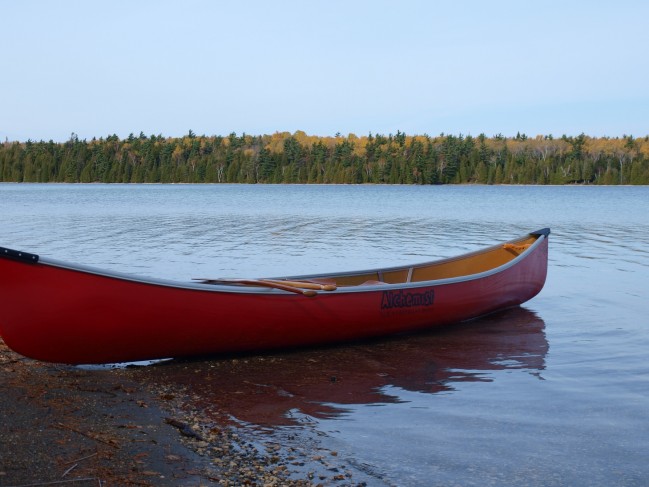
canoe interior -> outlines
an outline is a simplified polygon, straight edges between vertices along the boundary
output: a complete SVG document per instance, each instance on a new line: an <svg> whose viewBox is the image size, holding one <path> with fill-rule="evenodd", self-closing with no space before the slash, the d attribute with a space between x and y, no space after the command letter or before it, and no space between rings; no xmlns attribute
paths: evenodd
<svg viewBox="0 0 649 487"><path fill-rule="evenodd" d="M344 274L334 274L326 276L302 276L314 281L320 281L334 284L338 287L348 287L366 285L415 283L435 280L457 278L482 273L499 267L513 260L526 250L538 239L541 234L530 234L529 236L500 245L487 248L480 251L456 257L422 264Z"/></svg>

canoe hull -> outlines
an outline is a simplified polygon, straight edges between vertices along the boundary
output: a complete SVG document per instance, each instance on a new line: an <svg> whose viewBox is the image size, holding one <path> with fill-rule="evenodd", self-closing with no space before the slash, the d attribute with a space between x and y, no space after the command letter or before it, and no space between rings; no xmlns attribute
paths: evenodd
<svg viewBox="0 0 649 487"><path fill-rule="evenodd" d="M312 298L275 290L263 292L226 292L219 289L176 286L144 281L124 279L45 263L28 263L11 259L0 259L0 334L9 347L26 356L45 361L75 364L105 363L297 347L353 340L412 331L459 322L525 302L540 292L546 279L548 246L547 239L542 237L534 249L518 262L494 273L456 282L452 280L430 281L409 287L371 286L366 291L321 293Z"/></svg>

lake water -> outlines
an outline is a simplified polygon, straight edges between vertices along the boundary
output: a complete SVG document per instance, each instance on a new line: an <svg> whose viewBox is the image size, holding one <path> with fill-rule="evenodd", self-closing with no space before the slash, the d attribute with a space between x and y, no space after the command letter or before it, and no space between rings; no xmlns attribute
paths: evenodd
<svg viewBox="0 0 649 487"><path fill-rule="evenodd" d="M94 185L50 185L0 184L0 244L53 258L144 275L185 280L195 277L253 277L352 269L413 262L458 254L551 226L549 272L545 290L522 307L439 332L367 343L231 360L192 361L191 381L185 372L187 363L165 364L169 384L194 390L196 405L214 418L228 417L262 446L274 441L321 466L332 486L346 483L332 479L336 472L348 474L347 481L380 486L467 485L600 485L649 486L649 187L403 186ZM305 475L304 467L293 467L295 479Z"/></svg>

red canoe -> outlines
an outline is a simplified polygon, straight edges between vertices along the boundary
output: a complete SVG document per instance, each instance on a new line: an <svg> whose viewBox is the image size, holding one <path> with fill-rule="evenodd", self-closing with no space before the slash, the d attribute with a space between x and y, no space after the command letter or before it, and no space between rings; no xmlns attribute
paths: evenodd
<svg viewBox="0 0 649 487"><path fill-rule="evenodd" d="M75 364L107 363L296 347L353 340L412 331L464 321L525 302L539 293L545 282L547 271L549 229L543 229L505 243L453 258L409 266L330 274L254 280L201 279L194 282L179 282L145 278L80 266L0 247L0 334L7 345L22 355L45 361Z"/></svg>

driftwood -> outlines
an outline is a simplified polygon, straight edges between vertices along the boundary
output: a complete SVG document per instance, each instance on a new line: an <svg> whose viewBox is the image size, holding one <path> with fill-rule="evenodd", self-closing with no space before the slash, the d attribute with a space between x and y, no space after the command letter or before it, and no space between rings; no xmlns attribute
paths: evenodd
<svg viewBox="0 0 649 487"><path fill-rule="evenodd" d="M192 429L189 425L183 422L176 420L172 418L165 418L164 422L178 429L181 434L188 437L196 439L200 441L206 441L203 437Z"/></svg>

